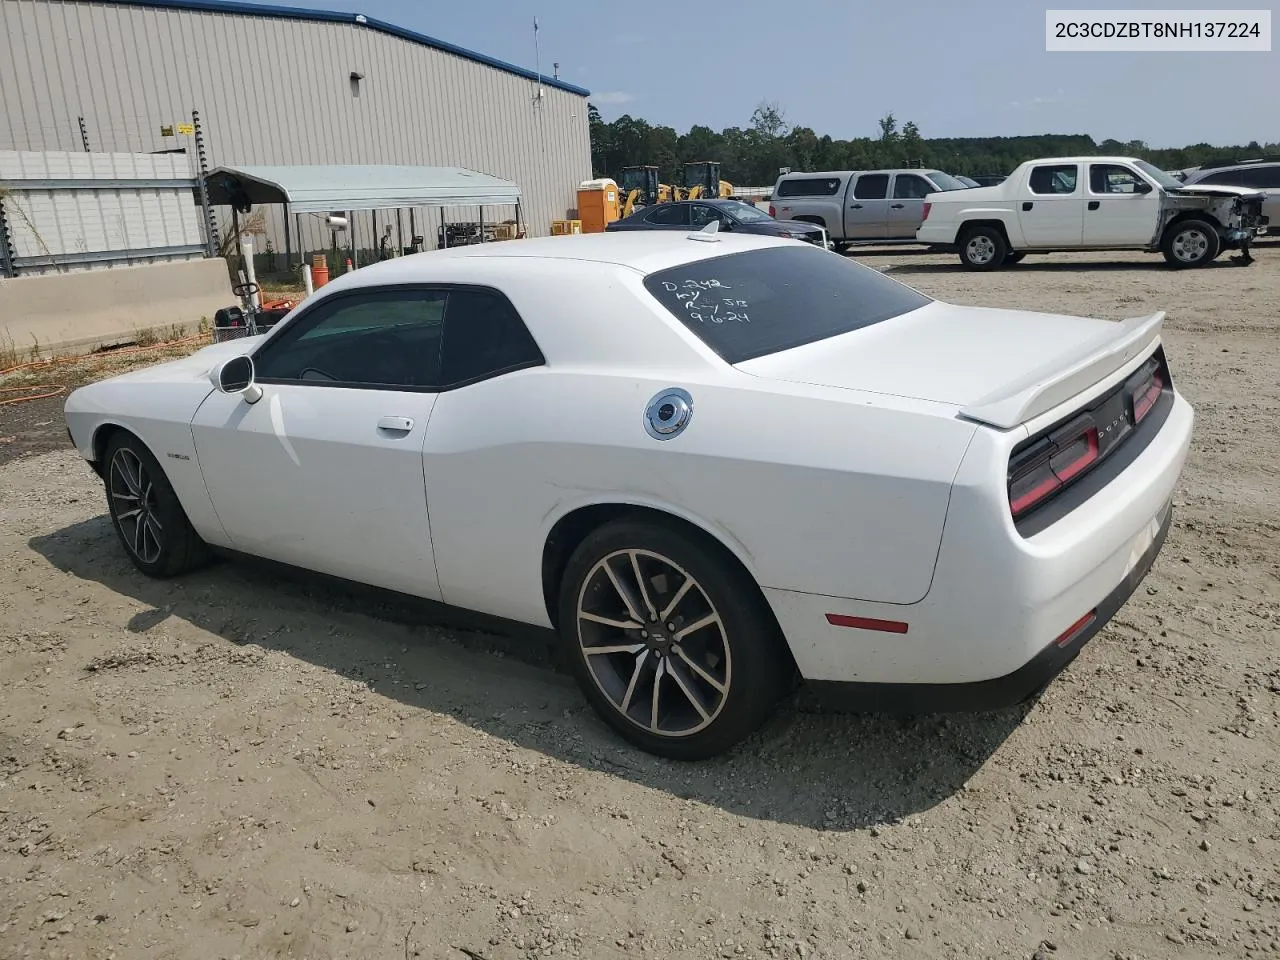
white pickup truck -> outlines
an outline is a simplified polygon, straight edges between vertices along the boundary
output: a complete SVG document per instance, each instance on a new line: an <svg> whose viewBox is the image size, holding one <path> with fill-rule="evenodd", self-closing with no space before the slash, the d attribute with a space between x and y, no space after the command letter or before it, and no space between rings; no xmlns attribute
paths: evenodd
<svg viewBox="0 0 1280 960"><path fill-rule="evenodd" d="M923 220L916 234L918 242L956 250L965 268L987 271L1022 259L1027 253L1085 250L1158 250L1173 267L1205 266L1226 249L1241 249L1243 265L1253 261L1248 248L1254 237L1266 232L1267 218L1260 213L1266 195L1244 187L1186 185L1141 159L1112 157L1075 157L1034 160L1022 164L1000 185L931 194L925 199Z"/></svg>

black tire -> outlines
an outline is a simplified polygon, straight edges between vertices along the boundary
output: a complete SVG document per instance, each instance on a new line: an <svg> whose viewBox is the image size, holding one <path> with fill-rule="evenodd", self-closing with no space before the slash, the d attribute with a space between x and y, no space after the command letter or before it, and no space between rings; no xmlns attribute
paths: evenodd
<svg viewBox="0 0 1280 960"><path fill-rule="evenodd" d="M959 256L962 264L966 269L984 271L993 270L1003 265L1005 258L1009 254L1008 245L1000 229L994 226L980 225L971 228L964 233L959 244Z"/></svg>
<svg viewBox="0 0 1280 960"><path fill-rule="evenodd" d="M1167 228L1161 242L1161 251L1167 263L1178 270L1204 266L1213 261L1221 251L1221 239L1215 226L1207 221L1192 218L1178 221Z"/></svg>
<svg viewBox="0 0 1280 960"><path fill-rule="evenodd" d="M132 434L121 431L111 437L104 452L103 469L108 509L113 526L126 553L141 572L155 578L169 578L197 568L209 560L209 549L192 527L161 466L141 440ZM144 513L130 513L141 505Z"/></svg>
<svg viewBox="0 0 1280 960"><path fill-rule="evenodd" d="M1026 255L1025 252L1019 252L1015 251L1006 254L1002 263L1006 266L1016 264L1022 261Z"/></svg>
<svg viewBox="0 0 1280 960"><path fill-rule="evenodd" d="M770 611L756 586L719 544L668 523L642 518L613 520L589 534L572 554L560 586L559 632L566 658L584 694L601 718L627 741L652 754L676 760L701 760L723 753L757 730L770 716L794 679L794 667ZM654 608L669 615L655 623L644 596L638 595L634 562L642 572ZM637 623L615 583L615 576L641 615L641 629L621 629L622 622ZM681 638L680 631L711 617L719 618ZM591 647L627 647L610 652L586 654ZM608 625L580 617L579 612L612 620ZM654 685L659 687L656 725L653 711ZM668 611L664 610L679 594L679 601ZM686 576L694 582L684 589Z"/></svg>

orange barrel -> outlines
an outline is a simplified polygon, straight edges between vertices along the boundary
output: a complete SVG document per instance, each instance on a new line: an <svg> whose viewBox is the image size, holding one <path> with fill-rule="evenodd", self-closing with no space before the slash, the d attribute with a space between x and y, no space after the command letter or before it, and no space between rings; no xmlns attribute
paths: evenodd
<svg viewBox="0 0 1280 960"><path fill-rule="evenodd" d="M352 260L349 256L346 260L346 267L345 272L348 273L352 272L353 268Z"/></svg>
<svg viewBox="0 0 1280 960"><path fill-rule="evenodd" d="M312 283L313 289L318 289L326 284L329 280L329 272L327 264L327 258L323 255L314 255L312 269Z"/></svg>

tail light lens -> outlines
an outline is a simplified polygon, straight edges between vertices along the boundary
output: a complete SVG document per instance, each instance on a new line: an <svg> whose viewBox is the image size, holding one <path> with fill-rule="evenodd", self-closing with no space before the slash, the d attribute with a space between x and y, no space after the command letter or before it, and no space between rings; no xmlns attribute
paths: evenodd
<svg viewBox="0 0 1280 960"><path fill-rule="evenodd" d="M1087 414L1078 417L1024 451L1011 462L1009 471L1008 494L1012 516L1016 518L1025 514L1057 491L1097 461L1099 457L1099 440L1097 428L1091 416Z"/></svg>
<svg viewBox="0 0 1280 960"><path fill-rule="evenodd" d="M923 213L922 220L927 220L929 215L932 204L929 202L924 202L923 205Z"/></svg>
<svg viewBox="0 0 1280 960"><path fill-rule="evenodd" d="M776 211L774 205L770 204L768 208L768 213L771 218L776 218Z"/></svg>
<svg viewBox="0 0 1280 960"><path fill-rule="evenodd" d="M1164 387L1164 381L1159 368L1158 362L1153 359L1129 382L1129 390L1135 426L1152 410L1159 399Z"/></svg>

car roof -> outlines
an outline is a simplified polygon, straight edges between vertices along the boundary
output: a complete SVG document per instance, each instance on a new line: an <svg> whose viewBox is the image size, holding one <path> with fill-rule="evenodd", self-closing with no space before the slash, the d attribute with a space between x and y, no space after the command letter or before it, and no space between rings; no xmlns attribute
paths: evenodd
<svg viewBox="0 0 1280 960"><path fill-rule="evenodd" d="M699 230L685 231L630 231L531 238L454 247L394 258L369 265L331 281L324 289L357 287L369 285L423 282L436 274L435 268L451 261L494 261L498 267L504 261L550 260L601 263L632 269L644 275L683 264L726 255L777 246L794 246L796 240L751 234L717 233L711 242L689 239Z"/></svg>
<svg viewBox="0 0 1280 960"><path fill-rule="evenodd" d="M920 168L878 168L872 169L796 172L780 175L778 181L798 179L821 179L825 178L872 174L921 174L944 173L938 168Z"/></svg>
<svg viewBox="0 0 1280 960"><path fill-rule="evenodd" d="M1188 180L1222 172L1232 172L1262 168L1280 166L1280 161L1257 160L1255 161L1242 161L1238 163L1196 168L1186 174Z"/></svg>

